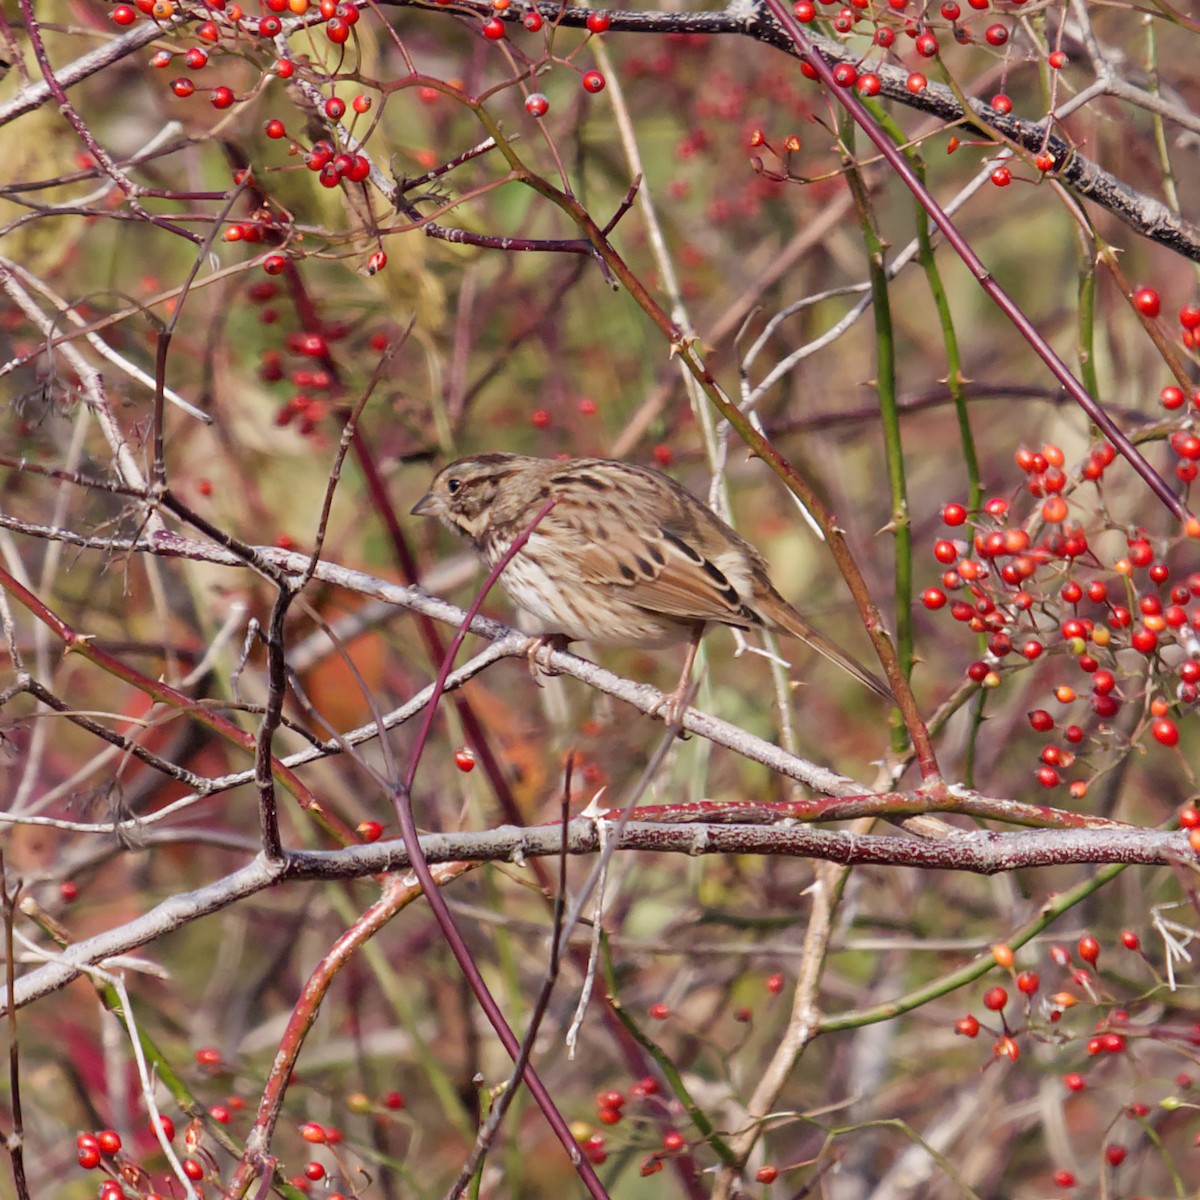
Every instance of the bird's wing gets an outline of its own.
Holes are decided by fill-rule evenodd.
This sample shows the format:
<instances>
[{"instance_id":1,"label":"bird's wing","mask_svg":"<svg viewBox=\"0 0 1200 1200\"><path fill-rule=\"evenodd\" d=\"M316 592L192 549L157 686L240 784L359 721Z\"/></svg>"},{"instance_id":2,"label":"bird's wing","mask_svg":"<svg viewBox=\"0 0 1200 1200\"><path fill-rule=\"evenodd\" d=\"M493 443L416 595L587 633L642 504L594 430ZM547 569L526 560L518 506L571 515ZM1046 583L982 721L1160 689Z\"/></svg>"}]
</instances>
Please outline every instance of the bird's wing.
<instances>
[{"instance_id":1,"label":"bird's wing","mask_svg":"<svg viewBox=\"0 0 1200 1200\"><path fill-rule=\"evenodd\" d=\"M736 558L731 565L727 548L721 566L699 548L706 538L676 522L662 528L637 530L607 514L604 520L576 518L554 509L542 523L554 537L553 544L559 571L569 572L588 585L612 590L623 599L647 611L686 621L722 623L742 627L762 624L761 620L743 600L743 592L748 595L748 580L736 578Z\"/></svg>"}]
</instances>

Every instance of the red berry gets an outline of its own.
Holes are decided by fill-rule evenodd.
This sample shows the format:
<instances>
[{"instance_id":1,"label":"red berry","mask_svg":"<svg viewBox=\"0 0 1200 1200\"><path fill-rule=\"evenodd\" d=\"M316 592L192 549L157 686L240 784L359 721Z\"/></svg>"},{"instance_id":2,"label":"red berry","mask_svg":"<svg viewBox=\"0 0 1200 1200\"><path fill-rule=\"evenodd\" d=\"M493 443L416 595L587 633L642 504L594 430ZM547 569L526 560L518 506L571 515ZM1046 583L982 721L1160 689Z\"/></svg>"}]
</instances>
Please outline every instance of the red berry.
<instances>
[{"instance_id":1,"label":"red berry","mask_svg":"<svg viewBox=\"0 0 1200 1200\"><path fill-rule=\"evenodd\" d=\"M544 94L535 92L529 95L524 102L526 111L532 116L536 118L542 117L548 110L549 105L547 97Z\"/></svg>"},{"instance_id":2,"label":"red berry","mask_svg":"<svg viewBox=\"0 0 1200 1200\"><path fill-rule=\"evenodd\" d=\"M583 75L581 82L584 89L590 93L595 94L603 90L606 85L606 81L604 76L601 72L594 70L590 70Z\"/></svg>"},{"instance_id":3,"label":"red berry","mask_svg":"<svg viewBox=\"0 0 1200 1200\"><path fill-rule=\"evenodd\" d=\"M1179 321L1181 326L1188 331L1194 331L1200 328L1200 306L1194 305L1188 305L1180 309L1179 314Z\"/></svg>"},{"instance_id":4,"label":"red berry","mask_svg":"<svg viewBox=\"0 0 1200 1200\"><path fill-rule=\"evenodd\" d=\"M183 56L183 62L189 69L196 70L202 69L208 63L208 55L206 51L198 47L191 47Z\"/></svg>"},{"instance_id":5,"label":"red berry","mask_svg":"<svg viewBox=\"0 0 1200 1200\"><path fill-rule=\"evenodd\" d=\"M481 28L485 37L491 40L499 40L504 38L505 34L505 23L498 18L493 17L486 20Z\"/></svg>"},{"instance_id":6,"label":"red berry","mask_svg":"<svg viewBox=\"0 0 1200 1200\"><path fill-rule=\"evenodd\" d=\"M269 15L264 17L259 21L258 30L261 36L269 38L273 38L279 35L282 29L282 24L280 20L277 16Z\"/></svg>"},{"instance_id":7,"label":"red berry","mask_svg":"<svg viewBox=\"0 0 1200 1200\"><path fill-rule=\"evenodd\" d=\"M922 603L929 610L933 611L943 608L947 602L947 598L944 592L937 588L928 588L922 594Z\"/></svg>"},{"instance_id":8,"label":"red berry","mask_svg":"<svg viewBox=\"0 0 1200 1200\"><path fill-rule=\"evenodd\" d=\"M975 1038L980 1030L980 1024L977 1018L969 1014L956 1021L954 1026L956 1035L960 1035L970 1038Z\"/></svg>"},{"instance_id":9,"label":"red berry","mask_svg":"<svg viewBox=\"0 0 1200 1200\"><path fill-rule=\"evenodd\" d=\"M961 525L965 522L967 513L965 507L960 504L952 503L944 506L942 512L942 519L944 524L948 526L957 526Z\"/></svg>"},{"instance_id":10,"label":"red berry","mask_svg":"<svg viewBox=\"0 0 1200 1200\"><path fill-rule=\"evenodd\" d=\"M187 98L194 94L195 90L195 84L189 79L185 78L175 79L171 85L172 90L175 95L180 98Z\"/></svg>"},{"instance_id":11,"label":"red berry","mask_svg":"<svg viewBox=\"0 0 1200 1200\"><path fill-rule=\"evenodd\" d=\"M460 747L455 753L454 757L457 768L464 773L469 773L474 769L475 763L475 756L473 751L468 747Z\"/></svg>"},{"instance_id":12,"label":"red berry","mask_svg":"<svg viewBox=\"0 0 1200 1200\"><path fill-rule=\"evenodd\" d=\"M938 41L935 35L928 31L918 36L915 43L915 48L918 54L923 57L933 57L937 55L939 47Z\"/></svg>"},{"instance_id":13,"label":"red berry","mask_svg":"<svg viewBox=\"0 0 1200 1200\"><path fill-rule=\"evenodd\" d=\"M1140 627L1131 634L1131 645L1134 649L1147 656L1155 652L1158 642L1157 634L1144 627Z\"/></svg>"},{"instance_id":14,"label":"red berry","mask_svg":"<svg viewBox=\"0 0 1200 1200\"><path fill-rule=\"evenodd\" d=\"M214 108L221 109L229 108L235 102L235 95L231 88L224 86L220 86L212 90L210 97L210 101Z\"/></svg>"},{"instance_id":15,"label":"red berry","mask_svg":"<svg viewBox=\"0 0 1200 1200\"><path fill-rule=\"evenodd\" d=\"M1175 722L1167 718L1160 718L1152 723L1152 734L1156 741L1165 746L1171 747L1177 745L1179 738L1179 731Z\"/></svg>"},{"instance_id":16,"label":"red berry","mask_svg":"<svg viewBox=\"0 0 1200 1200\"><path fill-rule=\"evenodd\" d=\"M1023 971L1017 977L1016 983L1018 988L1023 994L1032 995L1038 991L1040 985L1040 981L1036 972L1028 971Z\"/></svg>"},{"instance_id":17,"label":"red berry","mask_svg":"<svg viewBox=\"0 0 1200 1200\"><path fill-rule=\"evenodd\" d=\"M350 37L350 24L343 18L335 16L326 22L325 31L327 38L335 44L344 44Z\"/></svg>"},{"instance_id":18,"label":"red berry","mask_svg":"<svg viewBox=\"0 0 1200 1200\"><path fill-rule=\"evenodd\" d=\"M1113 1144L1106 1147L1105 1154L1106 1160L1110 1166L1115 1167L1119 1166L1124 1161L1127 1152L1123 1146Z\"/></svg>"},{"instance_id":19,"label":"red berry","mask_svg":"<svg viewBox=\"0 0 1200 1200\"><path fill-rule=\"evenodd\" d=\"M1032 728L1039 732L1047 732L1054 728L1054 721L1050 713L1045 710L1040 709L1031 711L1027 715Z\"/></svg>"},{"instance_id":20,"label":"red berry","mask_svg":"<svg viewBox=\"0 0 1200 1200\"><path fill-rule=\"evenodd\" d=\"M286 136L286 130L283 122L278 119L271 119L266 122L264 126L264 131L267 137L273 139L281 139Z\"/></svg>"},{"instance_id":21,"label":"red berry","mask_svg":"<svg viewBox=\"0 0 1200 1200\"><path fill-rule=\"evenodd\" d=\"M811 0L797 0L793 8L793 14L798 22L802 23L810 23L815 19L816 11L815 6Z\"/></svg>"},{"instance_id":22,"label":"red berry","mask_svg":"<svg viewBox=\"0 0 1200 1200\"><path fill-rule=\"evenodd\" d=\"M998 187L1006 187L1011 183L1012 179L1011 173L1008 167L1004 166L998 166L991 174L991 180L994 185Z\"/></svg>"},{"instance_id":23,"label":"red berry","mask_svg":"<svg viewBox=\"0 0 1200 1200\"><path fill-rule=\"evenodd\" d=\"M594 34L604 33L610 27L610 17L606 12L589 12L586 22L588 30Z\"/></svg>"},{"instance_id":24,"label":"red berry","mask_svg":"<svg viewBox=\"0 0 1200 1200\"><path fill-rule=\"evenodd\" d=\"M944 19L952 22L958 20L961 14L961 9L959 5L952 0L949 0L941 5L941 14Z\"/></svg>"},{"instance_id":25,"label":"red berry","mask_svg":"<svg viewBox=\"0 0 1200 1200\"><path fill-rule=\"evenodd\" d=\"M1143 287L1138 289L1133 293L1132 302L1135 308L1143 315L1151 319L1155 318L1160 314L1161 306L1159 294L1154 289Z\"/></svg>"},{"instance_id":26,"label":"red berry","mask_svg":"<svg viewBox=\"0 0 1200 1200\"><path fill-rule=\"evenodd\" d=\"M1078 952L1081 959L1093 966L1097 964L1100 948L1097 939L1091 935L1085 935L1079 939Z\"/></svg>"},{"instance_id":27,"label":"red berry","mask_svg":"<svg viewBox=\"0 0 1200 1200\"><path fill-rule=\"evenodd\" d=\"M522 22L525 29L531 32L538 32L542 27L543 23L543 19L538 11L532 10L528 10L522 17Z\"/></svg>"},{"instance_id":28,"label":"red berry","mask_svg":"<svg viewBox=\"0 0 1200 1200\"><path fill-rule=\"evenodd\" d=\"M991 105L994 110L1001 115L1007 115L1011 113L1013 106L1010 97L1003 93L999 93L992 98Z\"/></svg>"},{"instance_id":29,"label":"red berry","mask_svg":"<svg viewBox=\"0 0 1200 1200\"><path fill-rule=\"evenodd\" d=\"M346 103L340 98L335 96L330 98L325 102L324 109L326 116L333 120L338 120L345 114L346 108Z\"/></svg>"},{"instance_id":30,"label":"red berry","mask_svg":"<svg viewBox=\"0 0 1200 1200\"><path fill-rule=\"evenodd\" d=\"M854 85L859 77L856 67L849 63L839 63L834 69L833 74L834 80L837 85L844 88L848 88Z\"/></svg>"},{"instance_id":31,"label":"red berry","mask_svg":"<svg viewBox=\"0 0 1200 1200\"><path fill-rule=\"evenodd\" d=\"M1009 37L1009 31L1006 25L998 23L988 27L985 32L985 39L990 45L998 47L1006 43Z\"/></svg>"},{"instance_id":32,"label":"red berry","mask_svg":"<svg viewBox=\"0 0 1200 1200\"><path fill-rule=\"evenodd\" d=\"M926 89L928 82L927 78L922 74L918 72L911 72L906 79L906 89L913 94L918 94Z\"/></svg>"},{"instance_id":33,"label":"red berry","mask_svg":"<svg viewBox=\"0 0 1200 1200\"><path fill-rule=\"evenodd\" d=\"M1065 66L1068 60L1066 55L1062 50L1057 50L1050 53L1047 60L1050 67L1055 70L1058 70Z\"/></svg>"},{"instance_id":34,"label":"red berry","mask_svg":"<svg viewBox=\"0 0 1200 1200\"><path fill-rule=\"evenodd\" d=\"M122 26L127 26L132 24L137 18L137 12L131 5L122 4L117 6L111 11L110 16L113 22Z\"/></svg>"},{"instance_id":35,"label":"red berry","mask_svg":"<svg viewBox=\"0 0 1200 1200\"><path fill-rule=\"evenodd\" d=\"M1008 994L1004 988L998 986L989 989L983 996L983 1003L985 1007L992 1011L999 1011L1006 1007L1008 1000Z\"/></svg>"}]
</instances>

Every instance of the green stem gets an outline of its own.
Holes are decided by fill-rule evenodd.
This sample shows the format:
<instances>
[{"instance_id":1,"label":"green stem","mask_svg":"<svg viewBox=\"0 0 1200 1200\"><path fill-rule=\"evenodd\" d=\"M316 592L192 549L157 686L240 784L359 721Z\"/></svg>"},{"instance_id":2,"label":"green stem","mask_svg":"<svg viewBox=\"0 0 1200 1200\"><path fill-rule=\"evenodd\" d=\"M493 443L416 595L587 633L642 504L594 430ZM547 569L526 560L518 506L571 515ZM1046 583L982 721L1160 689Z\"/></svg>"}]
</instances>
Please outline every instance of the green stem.
<instances>
[{"instance_id":1,"label":"green stem","mask_svg":"<svg viewBox=\"0 0 1200 1200\"><path fill-rule=\"evenodd\" d=\"M874 315L876 356L875 387L879 403L891 505L889 528L895 539L894 571L897 654L906 679L911 676L914 649L912 540L896 385L895 344L885 259L885 244L879 233L868 191L853 156L856 126L850 114L844 111L839 120L845 174L856 208L866 252ZM893 747L901 753L906 745L904 725L898 713L892 717Z\"/></svg>"}]
</instances>

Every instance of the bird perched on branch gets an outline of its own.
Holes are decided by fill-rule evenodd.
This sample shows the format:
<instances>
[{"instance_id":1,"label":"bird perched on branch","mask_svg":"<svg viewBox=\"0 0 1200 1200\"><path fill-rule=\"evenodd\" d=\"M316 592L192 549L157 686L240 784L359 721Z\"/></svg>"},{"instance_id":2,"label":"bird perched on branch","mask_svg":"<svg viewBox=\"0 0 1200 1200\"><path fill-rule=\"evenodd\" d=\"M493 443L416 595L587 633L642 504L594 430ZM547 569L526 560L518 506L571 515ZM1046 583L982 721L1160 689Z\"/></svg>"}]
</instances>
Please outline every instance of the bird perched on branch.
<instances>
[{"instance_id":1,"label":"bird perched on branch","mask_svg":"<svg viewBox=\"0 0 1200 1200\"><path fill-rule=\"evenodd\" d=\"M709 624L768 629L794 635L890 702L889 687L812 627L774 588L763 556L703 502L665 474L650 468L605 458L547 459L502 453L486 453L461 459L442 469L411 513L435 516L470 542L490 566L495 565L550 498L555 502L498 578L513 602L535 619L536 630L547 641L650 647L690 643L680 684L663 702L669 722L676 720L681 709L701 635Z\"/></svg>"}]
</instances>

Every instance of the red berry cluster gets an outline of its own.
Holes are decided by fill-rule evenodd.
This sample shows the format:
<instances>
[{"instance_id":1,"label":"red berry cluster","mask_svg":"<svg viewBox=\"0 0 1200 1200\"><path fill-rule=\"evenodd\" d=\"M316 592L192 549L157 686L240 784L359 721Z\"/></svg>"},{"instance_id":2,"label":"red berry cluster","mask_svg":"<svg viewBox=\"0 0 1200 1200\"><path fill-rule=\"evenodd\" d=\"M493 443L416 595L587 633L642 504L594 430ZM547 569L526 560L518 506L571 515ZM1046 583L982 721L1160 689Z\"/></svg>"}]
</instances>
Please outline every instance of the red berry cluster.
<instances>
[{"instance_id":1,"label":"red berry cluster","mask_svg":"<svg viewBox=\"0 0 1200 1200\"><path fill-rule=\"evenodd\" d=\"M1082 513L1085 496L1077 487L1082 481L1099 485L1116 455L1107 442L1094 446L1072 480L1065 471L1063 450L1053 445L1016 451L1016 464L1026 473L1025 496L1042 502L1021 521L1008 498L993 497L974 515L957 503L943 508L943 522L952 529L974 526L971 538L938 538L932 556L945 568L938 586L927 588L921 599L928 610L947 610L952 619L985 638L988 655L968 666L968 677L986 687L999 686L1006 664L1035 661L1048 654L1066 660L1086 678L1094 722L1110 722L1126 702L1149 693L1149 718L1134 735L1149 732L1161 745L1174 746L1180 734L1172 713L1194 705L1200 695L1200 658L1195 651L1200 622L1200 571L1173 582L1164 544L1156 548L1142 530L1127 531L1123 556L1106 562L1093 550L1083 523L1071 523L1072 511ZM1036 778L1045 787L1058 786L1085 736L1081 714L1075 723L1062 721L1064 744L1044 747ZM1067 676L1053 688L1057 704L1070 707L1077 699L1077 684ZM1030 713L1030 724L1039 733L1052 733L1061 723L1044 708ZM1087 791L1083 780L1074 781L1071 792L1078 797ZM1139 656L1140 667L1121 655L1130 649ZM1104 744L1112 745L1112 730L1104 728Z\"/></svg>"},{"instance_id":2,"label":"red berry cluster","mask_svg":"<svg viewBox=\"0 0 1200 1200\"><path fill-rule=\"evenodd\" d=\"M348 336L349 327L332 323L319 331L295 331L284 337L284 351L293 358L288 365L281 349L268 349L262 352L259 368L260 378L269 383L288 381L296 390L276 412L276 424L282 427L296 423L299 432L307 436L314 433L319 423L330 411L336 379L332 367L331 344ZM284 294L277 283L271 280L258 280L247 288L247 298L259 308L259 321L265 325L273 325L280 320L280 313L273 302ZM283 270L287 263L282 255L268 257L263 266L270 273ZM372 339L372 348L382 348L377 339Z\"/></svg>"},{"instance_id":3,"label":"red berry cluster","mask_svg":"<svg viewBox=\"0 0 1200 1200\"><path fill-rule=\"evenodd\" d=\"M652 1077L646 1077L631 1086L627 1095L616 1089L606 1089L596 1096L596 1119L601 1125L614 1126L622 1121L627 1100L661 1103L653 1100L660 1090L658 1082ZM668 1129L661 1138L660 1148L648 1154L641 1164L640 1173L645 1177L662 1171L664 1158L685 1151L687 1144L684 1134L675 1129ZM577 1124L576 1136L590 1161L597 1164L607 1160L606 1140L603 1135L593 1132L583 1121Z\"/></svg>"},{"instance_id":4,"label":"red berry cluster","mask_svg":"<svg viewBox=\"0 0 1200 1200\"><path fill-rule=\"evenodd\" d=\"M343 180L353 183L362 183L370 176L371 162L363 155L336 151L332 143L325 139L319 139L305 156L304 165L311 171L317 174L321 185L328 188L337 187Z\"/></svg>"},{"instance_id":5,"label":"red berry cluster","mask_svg":"<svg viewBox=\"0 0 1200 1200\"><path fill-rule=\"evenodd\" d=\"M986 1030L993 1035L993 1060L1018 1061L1021 1042L1055 1043L1061 1047L1082 1046L1087 1062L1061 1076L1066 1096L1088 1090L1090 1071L1112 1061L1127 1063L1131 1086L1140 1086L1155 1075L1149 1064L1135 1061L1166 1046L1186 1058L1200 1042L1200 1022L1187 1029L1169 1021L1160 1013L1157 1002L1146 1001L1147 1011L1155 1015L1152 1023L1135 1022L1129 1010L1108 999L1108 989L1101 989L1096 973L1102 948L1095 937L1085 933L1075 949L1084 966L1076 965L1067 946L1052 945L1049 958L1065 977L1061 989L1034 1003L1042 984L1036 971L1016 971L1013 949L1003 944L992 948L995 963L1006 972L1024 1000L1021 1025L1010 1023L1009 991L1003 986L990 986L981 997L982 1007L999 1016L1000 1027ZM1090 1028L1064 1028L1066 1014L1082 1004L1105 1006ZM967 1014L954 1022L954 1033L974 1040L985 1026L974 1014ZM1151 1113L1148 1105L1139 1101L1123 1105L1123 1117L1141 1121ZM1113 1142L1104 1148L1104 1161L1110 1166L1117 1166L1125 1157L1124 1147ZM1120 936L1121 947L1131 954L1141 955L1138 934L1126 929ZM1172 1081L1177 1090L1186 1091L1193 1087L1192 1075L1179 1072ZM1066 1170L1055 1176L1058 1186L1072 1186L1075 1178ZM1110 1068L1103 1075L1104 1085L1111 1089L1114 1075ZM1123 977L1132 970L1125 962L1120 964Z\"/></svg>"},{"instance_id":6,"label":"red berry cluster","mask_svg":"<svg viewBox=\"0 0 1200 1200\"><path fill-rule=\"evenodd\" d=\"M81 1131L76 1138L77 1162L85 1170L101 1170L107 1175L97 1190L98 1200L127 1200L127 1195L136 1195L145 1200L162 1200L162 1192L156 1190L153 1179L126 1150L120 1135L115 1130L105 1129L94 1133ZM169 1117L159 1116L156 1129L153 1123L137 1140L148 1147L157 1145L160 1136L170 1143L176 1137L174 1123ZM191 1158L184 1160L184 1168L190 1179L199 1180L203 1175L203 1169L193 1175L188 1169ZM170 1183L164 1183L163 1192L171 1193Z\"/></svg>"},{"instance_id":7,"label":"red berry cluster","mask_svg":"<svg viewBox=\"0 0 1200 1200\"><path fill-rule=\"evenodd\" d=\"M1178 312L1178 321L1182 331L1180 337L1182 343L1189 351L1197 349L1200 344L1200 305L1189 303L1181 307ZM1147 320L1155 320L1160 316L1162 308L1161 296L1156 289L1146 286L1140 286L1133 291L1129 298L1134 308Z\"/></svg>"},{"instance_id":8,"label":"red berry cluster","mask_svg":"<svg viewBox=\"0 0 1200 1200\"><path fill-rule=\"evenodd\" d=\"M917 60L938 58L941 53L943 37L959 44L982 43L997 50L1008 43L1013 31L1008 22L993 20L980 30L964 20L962 6L955 0L945 0L937 11L931 6L917 5L914 0L850 0L830 16L825 17L834 34L846 39L860 35L864 22L872 32L872 53L878 53L882 61L893 61L905 66L904 57L895 50L898 36L910 40ZM840 63L833 74L839 87L855 87L866 96L878 94L881 82L874 71L864 69L862 60L858 64ZM793 6L793 15L800 24L810 24L818 19L817 4L812 0L798 0ZM910 93L918 94L928 86L928 80L920 70L909 70L906 83ZM967 7L986 13L991 7L991 0L967 0ZM1046 57L1056 69L1065 64L1065 56L1056 51ZM818 75L810 63L802 62L801 69L808 78L815 79ZM995 106L1001 113L1011 111L1011 102L1003 97L1008 107ZM1015 8L1027 0L1010 0ZM821 0L826 4L837 4L839 0Z\"/></svg>"},{"instance_id":9,"label":"red berry cluster","mask_svg":"<svg viewBox=\"0 0 1200 1200\"><path fill-rule=\"evenodd\" d=\"M254 244L261 242L269 236L281 236L281 225L277 214L266 206L261 206L248 219L230 224L223 233L223 240L230 243L241 242Z\"/></svg>"},{"instance_id":10,"label":"red berry cluster","mask_svg":"<svg viewBox=\"0 0 1200 1200\"><path fill-rule=\"evenodd\" d=\"M480 29L485 39L498 42L505 39L511 24L500 16L512 7L512 0L492 0L493 15L483 19ZM609 14L602 11L591 11L586 18L586 27L590 35L602 34L609 29L611 22ZM594 94L604 90L607 81L601 72L592 69L581 72L581 84L585 91ZM521 24L526 32L536 33L543 29L544 21L540 13L531 7L521 15ZM525 103L527 110L533 115L539 117L545 114L549 105L539 93L535 99L531 97ZM440 4L449 0L438 0Z\"/></svg>"},{"instance_id":11,"label":"red berry cluster","mask_svg":"<svg viewBox=\"0 0 1200 1200\"><path fill-rule=\"evenodd\" d=\"M213 18L201 22L189 31L200 41L216 48L223 39L238 40L240 50L244 50L244 38L273 39L285 32L279 14L302 16L315 6L321 12L327 39L336 46L346 42L360 17L360 10L352 3L324 0L314 5L308 0L262 0L263 14L249 17L239 4L208 3ZM137 20L139 12L160 23L174 17L177 5L172 0L135 0L135 4L118 4L111 12L112 19L119 25L128 25ZM179 52L165 49L155 50L150 61L152 66L162 69L178 61L191 71L200 71L210 65L210 51L203 46L195 46ZM209 94L213 108L228 109L238 98L229 86L221 84L212 88ZM198 91L195 82L186 76L172 80L171 89L178 98L188 98ZM281 78L291 78L297 65L287 57L274 63L274 70ZM326 104L327 115L336 120L345 110L345 103L335 98ZM282 121L268 122L268 136L284 137ZM364 112L371 106L368 97L358 97L355 102L356 112Z\"/></svg>"},{"instance_id":12,"label":"red berry cluster","mask_svg":"<svg viewBox=\"0 0 1200 1200\"><path fill-rule=\"evenodd\" d=\"M659 1083L652 1077L646 1077L630 1087L628 1095L616 1089L606 1089L596 1096L596 1120L603 1126L615 1126L623 1119L625 1106L628 1100L647 1101L659 1093ZM577 1138L587 1157L594 1164L599 1165L607 1160L607 1142L604 1135L593 1131L584 1121L577 1125ZM663 1148L668 1150L668 1140L675 1147L669 1153L676 1153L683 1145L682 1136L672 1130L663 1138ZM643 1174L653 1174L662 1164L646 1170L647 1164L659 1160L661 1155L656 1154L650 1156L643 1165Z\"/></svg>"}]
</instances>

